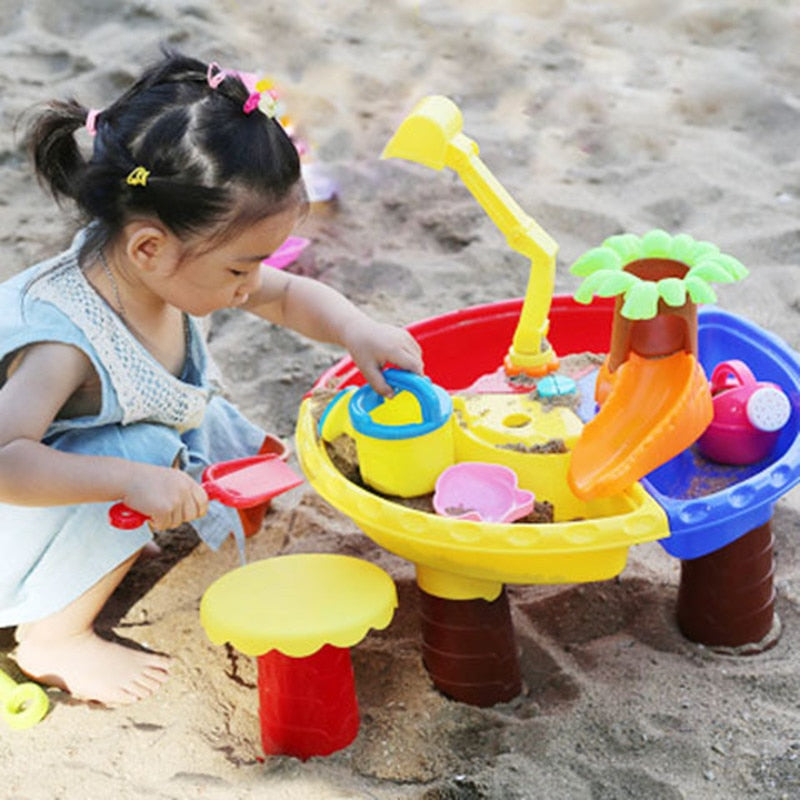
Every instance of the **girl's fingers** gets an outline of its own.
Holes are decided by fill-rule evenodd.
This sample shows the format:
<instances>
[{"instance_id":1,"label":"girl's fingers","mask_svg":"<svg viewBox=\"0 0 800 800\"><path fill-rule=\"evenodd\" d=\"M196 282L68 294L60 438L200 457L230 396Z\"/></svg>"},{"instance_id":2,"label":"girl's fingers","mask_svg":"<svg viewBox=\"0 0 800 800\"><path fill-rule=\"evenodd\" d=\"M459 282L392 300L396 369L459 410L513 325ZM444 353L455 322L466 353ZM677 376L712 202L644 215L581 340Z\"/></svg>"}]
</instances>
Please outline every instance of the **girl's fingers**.
<instances>
[{"instance_id":1,"label":"girl's fingers","mask_svg":"<svg viewBox=\"0 0 800 800\"><path fill-rule=\"evenodd\" d=\"M379 365L378 366L365 367L362 371L366 380L374 390L384 397L391 397L394 393L392 388L385 379Z\"/></svg>"}]
</instances>

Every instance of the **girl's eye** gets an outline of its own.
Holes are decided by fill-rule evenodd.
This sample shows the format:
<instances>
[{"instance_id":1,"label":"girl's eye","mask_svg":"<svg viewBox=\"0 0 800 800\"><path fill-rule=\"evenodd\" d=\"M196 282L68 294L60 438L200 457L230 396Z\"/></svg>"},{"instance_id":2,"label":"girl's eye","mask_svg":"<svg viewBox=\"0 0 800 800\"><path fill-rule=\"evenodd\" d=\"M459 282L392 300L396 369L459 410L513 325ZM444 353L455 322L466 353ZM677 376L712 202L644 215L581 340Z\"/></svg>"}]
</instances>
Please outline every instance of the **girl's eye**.
<instances>
[{"instance_id":1,"label":"girl's eye","mask_svg":"<svg viewBox=\"0 0 800 800\"><path fill-rule=\"evenodd\" d=\"M240 278L238 277L243 277L247 275L247 272L242 270L230 269L229 272L235 277Z\"/></svg>"}]
</instances>

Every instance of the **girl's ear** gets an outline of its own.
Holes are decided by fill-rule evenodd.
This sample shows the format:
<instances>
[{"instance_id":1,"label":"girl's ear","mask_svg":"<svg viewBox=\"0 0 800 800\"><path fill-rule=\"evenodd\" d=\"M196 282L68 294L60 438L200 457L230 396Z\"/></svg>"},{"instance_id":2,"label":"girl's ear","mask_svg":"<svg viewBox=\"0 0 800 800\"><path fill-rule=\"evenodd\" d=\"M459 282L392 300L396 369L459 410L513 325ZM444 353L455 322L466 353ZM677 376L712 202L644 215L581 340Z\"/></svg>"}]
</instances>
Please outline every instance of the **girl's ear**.
<instances>
[{"instance_id":1,"label":"girl's ear","mask_svg":"<svg viewBox=\"0 0 800 800\"><path fill-rule=\"evenodd\" d=\"M131 263L141 270L148 271L171 271L177 263L179 252L178 244L176 238L159 224L148 221L132 223L126 231L126 255Z\"/></svg>"}]
</instances>

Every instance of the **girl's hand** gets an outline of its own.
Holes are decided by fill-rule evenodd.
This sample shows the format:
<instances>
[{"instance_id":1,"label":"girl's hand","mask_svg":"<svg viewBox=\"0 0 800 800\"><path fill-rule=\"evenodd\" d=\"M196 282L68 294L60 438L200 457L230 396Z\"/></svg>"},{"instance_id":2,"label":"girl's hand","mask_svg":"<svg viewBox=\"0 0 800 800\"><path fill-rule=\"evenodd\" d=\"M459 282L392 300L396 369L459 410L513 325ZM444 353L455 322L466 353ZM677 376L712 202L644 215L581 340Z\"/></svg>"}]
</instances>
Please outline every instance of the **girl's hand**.
<instances>
[{"instance_id":1,"label":"girl's hand","mask_svg":"<svg viewBox=\"0 0 800 800\"><path fill-rule=\"evenodd\" d=\"M378 322L367 317L360 317L347 326L344 345L369 384L376 392L386 397L392 396L393 391L382 375L382 368L388 363L405 370L419 374L423 373L424 367L420 345L407 330L393 325Z\"/></svg>"},{"instance_id":2,"label":"girl's hand","mask_svg":"<svg viewBox=\"0 0 800 800\"><path fill-rule=\"evenodd\" d=\"M177 469L136 463L135 469L127 485L127 491L121 499L124 504L148 517L150 526L154 530L168 530L205 515L208 509L208 497L203 487L187 474Z\"/></svg>"}]
</instances>

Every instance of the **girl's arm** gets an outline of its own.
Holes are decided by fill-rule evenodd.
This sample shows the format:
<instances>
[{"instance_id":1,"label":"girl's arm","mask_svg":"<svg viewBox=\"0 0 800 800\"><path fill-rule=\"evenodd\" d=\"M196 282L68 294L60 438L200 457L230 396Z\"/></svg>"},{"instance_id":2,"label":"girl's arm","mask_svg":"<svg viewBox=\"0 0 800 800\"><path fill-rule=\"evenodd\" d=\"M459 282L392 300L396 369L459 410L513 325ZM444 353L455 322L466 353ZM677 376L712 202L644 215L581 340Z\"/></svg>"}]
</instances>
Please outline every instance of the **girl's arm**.
<instances>
[{"instance_id":1,"label":"girl's arm","mask_svg":"<svg viewBox=\"0 0 800 800\"><path fill-rule=\"evenodd\" d=\"M419 373L423 371L421 348L414 338L403 328L373 320L333 288L315 280L282 272L271 267L261 266L261 287L251 295L244 308L269 321L292 329L303 335L316 340L340 345L348 351L369 384L382 395L389 395L393 392L382 376L382 368L388 361L400 368Z\"/></svg>"},{"instance_id":2,"label":"girl's arm","mask_svg":"<svg viewBox=\"0 0 800 800\"><path fill-rule=\"evenodd\" d=\"M164 530L203 515L208 507L204 490L189 476L177 470L129 461L121 458L65 453L40 443L47 428L70 397L94 375L90 362L82 352L69 345L48 342L31 346L17 359L13 370L0 391L0 501L26 506L45 506L121 500L152 518L152 527Z\"/></svg>"}]
</instances>

